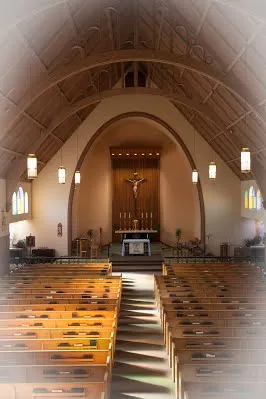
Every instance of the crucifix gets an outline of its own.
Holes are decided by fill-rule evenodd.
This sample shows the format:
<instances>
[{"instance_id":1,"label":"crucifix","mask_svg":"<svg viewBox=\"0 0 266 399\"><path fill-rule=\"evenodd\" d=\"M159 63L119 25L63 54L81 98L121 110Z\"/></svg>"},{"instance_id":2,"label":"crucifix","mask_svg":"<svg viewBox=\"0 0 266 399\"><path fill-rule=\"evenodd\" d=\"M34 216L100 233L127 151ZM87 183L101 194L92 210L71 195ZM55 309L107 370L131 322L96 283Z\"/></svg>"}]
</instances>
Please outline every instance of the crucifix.
<instances>
[{"instance_id":1,"label":"crucifix","mask_svg":"<svg viewBox=\"0 0 266 399\"><path fill-rule=\"evenodd\" d=\"M138 173L136 171L134 174L134 179L125 179L126 182L128 182L132 183L133 193L135 200L137 200L138 188L138 184L146 180L144 178L138 179L137 177Z\"/></svg>"}]
</instances>

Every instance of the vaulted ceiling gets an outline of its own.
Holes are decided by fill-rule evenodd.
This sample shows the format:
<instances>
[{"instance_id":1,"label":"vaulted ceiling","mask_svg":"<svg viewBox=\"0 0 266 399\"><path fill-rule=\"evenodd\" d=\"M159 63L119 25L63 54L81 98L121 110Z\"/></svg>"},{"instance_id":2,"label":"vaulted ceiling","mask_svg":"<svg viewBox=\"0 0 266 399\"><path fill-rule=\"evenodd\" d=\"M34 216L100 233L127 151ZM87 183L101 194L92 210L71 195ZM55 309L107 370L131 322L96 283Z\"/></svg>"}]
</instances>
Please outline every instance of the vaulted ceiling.
<instances>
[{"instance_id":1,"label":"vaulted ceiling","mask_svg":"<svg viewBox=\"0 0 266 399\"><path fill-rule=\"evenodd\" d=\"M266 102L265 91L266 69L266 7L258 0L65 0L26 0L12 0L10 6L3 6L0 19L0 176L7 179L11 186L24 176L27 154L35 151L39 160L39 168L43 168L103 98L134 92L166 96L181 112L240 179L256 178L266 197L265 169L266 165ZM249 147L252 153L252 174L242 175L240 169L240 152L242 147ZM135 87L126 89L122 82L119 87L114 87L129 69L135 71ZM147 74L147 88L138 88L137 70Z\"/></svg>"}]
</instances>

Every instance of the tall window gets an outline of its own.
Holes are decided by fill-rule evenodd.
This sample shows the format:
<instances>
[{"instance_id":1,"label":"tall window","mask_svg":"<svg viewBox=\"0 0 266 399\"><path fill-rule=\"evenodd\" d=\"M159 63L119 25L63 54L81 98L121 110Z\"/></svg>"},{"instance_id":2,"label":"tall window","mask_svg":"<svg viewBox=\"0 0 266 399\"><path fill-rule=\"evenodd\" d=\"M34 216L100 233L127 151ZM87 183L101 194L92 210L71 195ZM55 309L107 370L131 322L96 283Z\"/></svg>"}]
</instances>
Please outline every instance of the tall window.
<instances>
[{"instance_id":1,"label":"tall window","mask_svg":"<svg viewBox=\"0 0 266 399\"><path fill-rule=\"evenodd\" d=\"M256 190L253 186L249 186L251 187L245 191L244 196L244 203L245 209L256 210L260 210L262 209L263 199L261 195L261 193L259 189L256 191Z\"/></svg>"},{"instance_id":2,"label":"tall window","mask_svg":"<svg viewBox=\"0 0 266 399\"><path fill-rule=\"evenodd\" d=\"M246 190L244 196L244 203L245 209L249 209L249 194L248 190Z\"/></svg>"},{"instance_id":3,"label":"tall window","mask_svg":"<svg viewBox=\"0 0 266 399\"><path fill-rule=\"evenodd\" d=\"M25 192L24 203L24 212L26 215L29 211L29 201L28 194L29 193Z\"/></svg>"},{"instance_id":4,"label":"tall window","mask_svg":"<svg viewBox=\"0 0 266 399\"><path fill-rule=\"evenodd\" d=\"M19 214L19 215L24 213L24 192L22 188L23 187L19 187L17 194L17 214Z\"/></svg>"},{"instance_id":5,"label":"tall window","mask_svg":"<svg viewBox=\"0 0 266 399\"><path fill-rule=\"evenodd\" d=\"M12 215L17 215L28 214L29 212L29 198L28 193L23 191L22 187L19 187L18 191L13 193L12 198Z\"/></svg>"},{"instance_id":6,"label":"tall window","mask_svg":"<svg viewBox=\"0 0 266 399\"><path fill-rule=\"evenodd\" d=\"M262 198L260 190L258 190L257 193L257 210L261 210L262 208Z\"/></svg>"},{"instance_id":7,"label":"tall window","mask_svg":"<svg viewBox=\"0 0 266 399\"><path fill-rule=\"evenodd\" d=\"M17 213L17 196L16 192L14 192L12 198L12 215L16 215Z\"/></svg>"},{"instance_id":8,"label":"tall window","mask_svg":"<svg viewBox=\"0 0 266 399\"><path fill-rule=\"evenodd\" d=\"M256 192L253 186L251 186L249 190L249 209L256 209Z\"/></svg>"}]
</instances>

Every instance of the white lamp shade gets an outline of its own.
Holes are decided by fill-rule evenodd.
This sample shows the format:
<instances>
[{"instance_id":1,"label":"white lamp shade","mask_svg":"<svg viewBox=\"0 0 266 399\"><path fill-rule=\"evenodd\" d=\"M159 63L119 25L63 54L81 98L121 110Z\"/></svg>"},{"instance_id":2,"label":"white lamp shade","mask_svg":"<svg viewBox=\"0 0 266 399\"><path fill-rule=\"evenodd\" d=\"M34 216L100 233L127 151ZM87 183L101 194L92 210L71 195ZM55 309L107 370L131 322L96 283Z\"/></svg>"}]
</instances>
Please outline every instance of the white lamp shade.
<instances>
[{"instance_id":1,"label":"white lamp shade","mask_svg":"<svg viewBox=\"0 0 266 399\"><path fill-rule=\"evenodd\" d=\"M215 162L211 162L209 166L209 179L213 180L216 179L216 175L217 169Z\"/></svg>"},{"instance_id":2,"label":"white lamp shade","mask_svg":"<svg viewBox=\"0 0 266 399\"><path fill-rule=\"evenodd\" d=\"M76 171L75 174L75 184L78 185L80 184L81 179L81 175L79 171Z\"/></svg>"},{"instance_id":3,"label":"white lamp shade","mask_svg":"<svg viewBox=\"0 0 266 399\"><path fill-rule=\"evenodd\" d=\"M37 159L35 155L36 154L29 154L27 160L27 173L28 179L36 179L37 177Z\"/></svg>"},{"instance_id":4,"label":"white lamp shade","mask_svg":"<svg viewBox=\"0 0 266 399\"><path fill-rule=\"evenodd\" d=\"M199 178L198 173L198 172L195 168L192 172L192 182L193 184L197 184L198 182L198 176Z\"/></svg>"},{"instance_id":5,"label":"white lamp shade","mask_svg":"<svg viewBox=\"0 0 266 399\"><path fill-rule=\"evenodd\" d=\"M241 172L244 173L249 173L251 170L251 155L249 149L250 148L243 148L241 152Z\"/></svg>"},{"instance_id":6,"label":"white lamp shade","mask_svg":"<svg viewBox=\"0 0 266 399\"><path fill-rule=\"evenodd\" d=\"M64 167L62 166L60 166L58 170L58 183L61 184L65 184L66 180L66 171Z\"/></svg>"}]
</instances>

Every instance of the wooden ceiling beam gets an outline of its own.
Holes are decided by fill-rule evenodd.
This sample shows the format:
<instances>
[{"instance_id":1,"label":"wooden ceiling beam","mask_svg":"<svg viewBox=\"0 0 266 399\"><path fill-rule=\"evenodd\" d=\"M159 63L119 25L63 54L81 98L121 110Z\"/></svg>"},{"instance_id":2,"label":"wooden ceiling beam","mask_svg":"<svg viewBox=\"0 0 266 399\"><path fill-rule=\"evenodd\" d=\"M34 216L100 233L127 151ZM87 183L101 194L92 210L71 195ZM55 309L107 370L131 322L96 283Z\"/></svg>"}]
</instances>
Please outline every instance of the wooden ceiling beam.
<instances>
[{"instance_id":1,"label":"wooden ceiling beam","mask_svg":"<svg viewBox=\"0 0 266 399\"><path fill-rule=\"evenodd\" d=\"M231 62L226 69L226 74L229 74L230 72L239 60L245 55L247 51L253 43L261 31L265 26L265 24L259 24L249 39L242 47L238 53ZM217 90L221 84L217 81L212 89L208 94L203 101L204 104L210 99ZM196 114L189 119L191 123L195 116L196 118Z\"/></svg>"},{"instance_id":2,"label":"wooden ceiling beam","mask_svg":"<svg viewBox=\"0 0 266 399\"><path fill-rule=\"evenodd\" d=\"M10 154L11 155L17 156L20 157L24 157L24 153L18 152L7 148L2 146L0 146L0 150Z\"/></svg>"},{"instance_id":3,"label":"wooden ceiling beam","mask_svg":"<svg viewBox=\"0 0 266 399\"><path fill-rule=\"evenodd\" d=\"M19 157L25 159L23 158L27 157L27 154L26 154L12 150L8 148L1 146L0 145L0 150L5 152L16 157ZM38 160L38 164L39 163L43 165L47 165L45 164L47 163L40 160Z\"/></svg>"},{"instance_id":4,"label":"wooden ceiling beam","mask_svg":"<svg viewBox=\"0 0 266 399\"><path fill-rule=\"evenodd\" d=\"M46 66L41 59L37 54L33 48L31 46L29 42L23 34L19 29L17 26L17 34L20 40L29 52L35 61L37 61L40 66L41 70L46 74L48 75L48 70ZM29 118L36 124L45 132L47 131L47 128L34 118L24 111L23 112L24 115ZM63 98L65 101L65 103L69 105L69 101L58 85L55 85L55 88ZM64 141L54 134L51 134L54 138L62 144L64 143Z\"/></svg>"},{"instance_id":5,"label":"wooden ceiling beam","mask_svg":"<svg viewBox=\"0 0 266 399\"><path fill-rule=\"evenodd\" d=\"M99 67L117 63L138 61L141 62L152 62L164 64L186 69L204 76L218 84L220 84L246 104L264 125L266 128L266 121L264 118L264 114L260 108L260 104L254 104L250 93L246 93L233 79L225 74L218 73L210 66L186 56L181 56L168 52L145 49L146 50L127 49L129 50L120 50L91 55L81 60L59 68L50 74L28 92L21 101L20 108L4 132L8 131L23 112L37 99L48 90L54 87L59 83L82 72Z\"/></svg>"},{"instance_id":6,"label":"wooden ceiling beam","mask_svg":"<svg viewBox=\"0 0 266 399\"><path fill-rule=\"evenodd\" d=\"M197 37L200 33L202 29L209 12L213 4L213 0L208 0L205 8L204 12L201 17L200 22L197 29L196 30L196 35Z\"/></svg>"}]
</instances>

